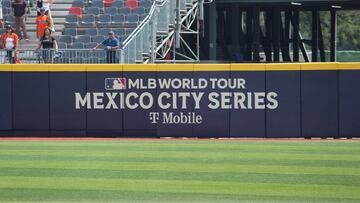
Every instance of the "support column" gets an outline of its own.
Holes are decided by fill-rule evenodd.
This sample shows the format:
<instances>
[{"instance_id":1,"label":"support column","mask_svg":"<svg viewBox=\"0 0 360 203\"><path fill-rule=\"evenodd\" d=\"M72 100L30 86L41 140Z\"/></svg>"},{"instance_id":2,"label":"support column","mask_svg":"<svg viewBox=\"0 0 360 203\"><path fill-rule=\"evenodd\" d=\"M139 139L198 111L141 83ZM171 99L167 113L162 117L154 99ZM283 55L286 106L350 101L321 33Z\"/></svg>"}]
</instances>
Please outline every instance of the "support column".
<instances>
[{"instance_id":1,"label":"support column","mask_svg":"<svg viewBox=\"0 0 360 203\"><path fill-rule=\"evenodd\" d=\"M281 43L282 45L282 53L283 61L288 62L292 61L291 60L290 55L290 38L289 40L290 32L290 27L291 11L287 10L285 11L285 15L284 30L282 34L283 38L283 39Z\"/></svg>"},{"instance_id":2,"label":"support column","mask_svg":"<svg viewBox=\"0 0 360 203\"><path fill-rule=\"evenodd\" d=\"M231 33L232 39L232 43L234 46L238 46L239 42L239 32L241 24L241 21L236 20L239 19L240 19L241 13L238 5L234 5L232 8L232 23L231 27L232 31Z\"/></svg>"},{"instance_id":3,"label":"support column","mask_svg":"<svg viewBox=\"0 0 360 203\"><path fill-rule=\"evenodd\" d=\"M212 60L217 60L217 56L216 58L217 52L217 41L216 43L217 35L217 15L216 2L209 4L209 44L209 59Z\"/></svg>"},{"instance_id":4,"label":"support column","mask_svg":"<svg viewBox=\"0 0 360 203\"><path fill-rule=\"evenodd\" d=\"M319 17L318 25L319 41L319 42L320 58L321 62L326 62L325 50L323 36L322 31L321 20Z\"/></svg>"},{"instance_id":5,"label":"support column","mask_svg":"<svg viewBox=\"0 0 360 203\"><path fill-rule=\"evenodd\" d=\"M260 9L257 7L255 7L253 11L253 38L254 36L253 43L254 48L253 53L253 61L257 63L261 62L260 61Z\"/></svg>"},{"instance_id":6,"label":"support column","mask_svg":"<svg viewBox=\"0 0 360 203\"><path fill-rule=\"evenodd\" d=\"M273 11L273 36L273 46L274 58L274 62L279 62L280 60L280 10L279 8L275 8Z\"/></svg>"},{"instance_id":7,"label":"support column","mask_svg":"<svg viewBox=\"0 0 360 203\"><path fill-rule=\"evenodd\" d=\"M312 13L312 62L316 62L318 61L317 56L318 58L319 39L319 28L318 24L319 20L319 11L317 10L313 10Z\"/></svg>"},{"instance_id":8,"label":"support column","mask_svg":"<svg viewBox=\"0 0 360 203\"><path fill-rule=\"evenodd\" d=\"M330 61L332 62L336 62L336 51L337 47L336 47L337 29L337 12L334 8L332 11L331 9L331 25L330 48Z\"/></svg>"},{"instance_id":9,"label":"support column","mask_svg":"<svg viewBox=\"0 0 360 203\"><path fill-rule=\"evenodd\" d=\"M293 61L295 62L299 62L299 28L299 11L296 7L293 11Z\"/></svg>"},{"instance_id":10,"label":"support column","mask_svg":"<svg viewBox=\"0 0 360 203\"><path fill-rule=\"evenodd\" d=\"M250 9L246 11L246 58L245 56L246 61L253 61L252 51L253 51L252 47L253 41L253 11L254 10Z\"/></svg>"},{"instance_id":11,"label":"support column","mask_svg":"<svg viewBox=\"0 0 360 203\"><path fill-rule=\"evenodd\" d=\"M273 61L272 52L273 48L272 50L272 12L268 10L267 9L265 16L265 38L266 42L264 43L266 47L264 47L264 49L266 56L266 60L267 62L271 62Z\"/></svg>"}]
</instances>

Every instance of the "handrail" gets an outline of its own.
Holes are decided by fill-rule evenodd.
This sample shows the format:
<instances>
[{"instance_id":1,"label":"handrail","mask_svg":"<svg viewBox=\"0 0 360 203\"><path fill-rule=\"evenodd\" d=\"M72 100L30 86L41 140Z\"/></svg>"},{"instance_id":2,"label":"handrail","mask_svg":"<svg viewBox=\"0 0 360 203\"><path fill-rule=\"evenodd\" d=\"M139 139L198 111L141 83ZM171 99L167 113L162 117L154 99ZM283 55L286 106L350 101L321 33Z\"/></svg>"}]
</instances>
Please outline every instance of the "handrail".
<instances>
[{"instance_id":1,"label":"handrail","mask_svg":"<svg viewBox=\"0 0 360 203\"><path fill-rule=\"evenodd\" d=\"M126 48L133 38L137 37L136 36L140 31L151 19L154 13L156 8L158 7L162 7L168 0L155 0L149 12L149 13L143 20L140 24L140 25L136 27L132 33L126 39L123 44L122 49Z\"/></svg>"}]
</instances>

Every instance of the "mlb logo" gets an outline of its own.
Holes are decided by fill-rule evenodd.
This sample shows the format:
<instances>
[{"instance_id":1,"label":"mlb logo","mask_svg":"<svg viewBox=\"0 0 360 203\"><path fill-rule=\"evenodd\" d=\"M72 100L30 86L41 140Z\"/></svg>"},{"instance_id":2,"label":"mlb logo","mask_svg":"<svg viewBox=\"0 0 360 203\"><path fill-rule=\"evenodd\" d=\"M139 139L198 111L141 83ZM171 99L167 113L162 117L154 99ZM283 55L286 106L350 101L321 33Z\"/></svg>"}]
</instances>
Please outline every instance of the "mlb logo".
<instances>
[{"instance_id":1,"label":"mlb logo","mask_svg":"<svg viewBox=\"0 0 360 203\"><path fill-rule=\"evenodd\" d=\"M105 89L108 90L124 90L126 87L126 79L124 78L105 78Z\"/></svg>"}]
</instances>

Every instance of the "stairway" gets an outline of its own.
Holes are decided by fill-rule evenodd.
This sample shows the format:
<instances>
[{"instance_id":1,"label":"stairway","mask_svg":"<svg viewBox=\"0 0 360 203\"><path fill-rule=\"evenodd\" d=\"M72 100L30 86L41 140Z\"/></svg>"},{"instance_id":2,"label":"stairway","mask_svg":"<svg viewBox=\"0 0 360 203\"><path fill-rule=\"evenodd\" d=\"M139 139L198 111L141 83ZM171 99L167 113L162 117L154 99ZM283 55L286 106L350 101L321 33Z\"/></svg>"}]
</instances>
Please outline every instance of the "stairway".
<instances>
[{"instance_id":1,"label":"stairway","mask_svg":"<svg viewBox=\"0 0 360 203\"><path fill-rule=\"evenodd\" d=\"M55 27L55 31L57 31L52 35L55 37L60 36L64 28L64 24L66 15L68 15L68 10L71 6L72 4L72 0L55 0L53 5L51 7L51 12ZM27 32L29 37L29 41L21 40L19 44L19 49L22 50L34 50L38 45L38 40L36 36L36 26L35 21L37 16L36 7L32 8L29 15L27 16L26 23Z\"/></svg>"}]
</instances>

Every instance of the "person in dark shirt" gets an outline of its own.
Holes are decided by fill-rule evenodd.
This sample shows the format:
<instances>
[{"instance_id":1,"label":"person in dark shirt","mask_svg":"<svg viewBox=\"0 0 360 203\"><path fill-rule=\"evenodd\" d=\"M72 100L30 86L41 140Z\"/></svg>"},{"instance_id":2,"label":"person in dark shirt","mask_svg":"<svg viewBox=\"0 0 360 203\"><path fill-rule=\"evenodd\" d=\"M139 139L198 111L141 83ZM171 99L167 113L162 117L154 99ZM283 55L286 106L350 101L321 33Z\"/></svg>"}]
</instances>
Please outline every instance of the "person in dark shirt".
<instances>
[{"instance_id":1,"label":"person in dark shirt","mask_svg":"<svg viewBox=\"0 0 360 203\"><path fill-rule=\"evenodd\" d=\"M21 37L21 31L23 34L22 38L26 39L24 40L28 40L28 39L25 22L25 17L27 6L26 2L23 0L14 0L14 1L11 5L12 9L11 10L11 14L13 15L16 26L16 30Z\"/></svg>"},{"instance_id":2,"label":"person in dark shirt","mask_svg":"<svg viewBox=\"0 0 360 203\"><path fill-rule=\"evenodd\" d=\"M96 45L92 50L95 51L98 47L102 46L105 48L106 54L106 63L116 63L116 51L119 47L120 46L120 42L116 37L115 39L114 33L115 32L111 31L107 34L110 36L101 43Z\"/></svg>"},{"instance_id":3,"label":"person in dark shirt","mask_svg":"<svg viewBox=\"0 0 360 203\"><path fill-rule=\"evenodd\" d=\"M43 37L40 38L39 44L35 51L38 51L41 47L42 49L42 57L44 61L44 63L51 63L54 53L54 49L57 54L58 50L58 47L57 42L55 38L51 36L52 31L50 30L52 29L46 28Z\"/></svg>"}]
</instances>

